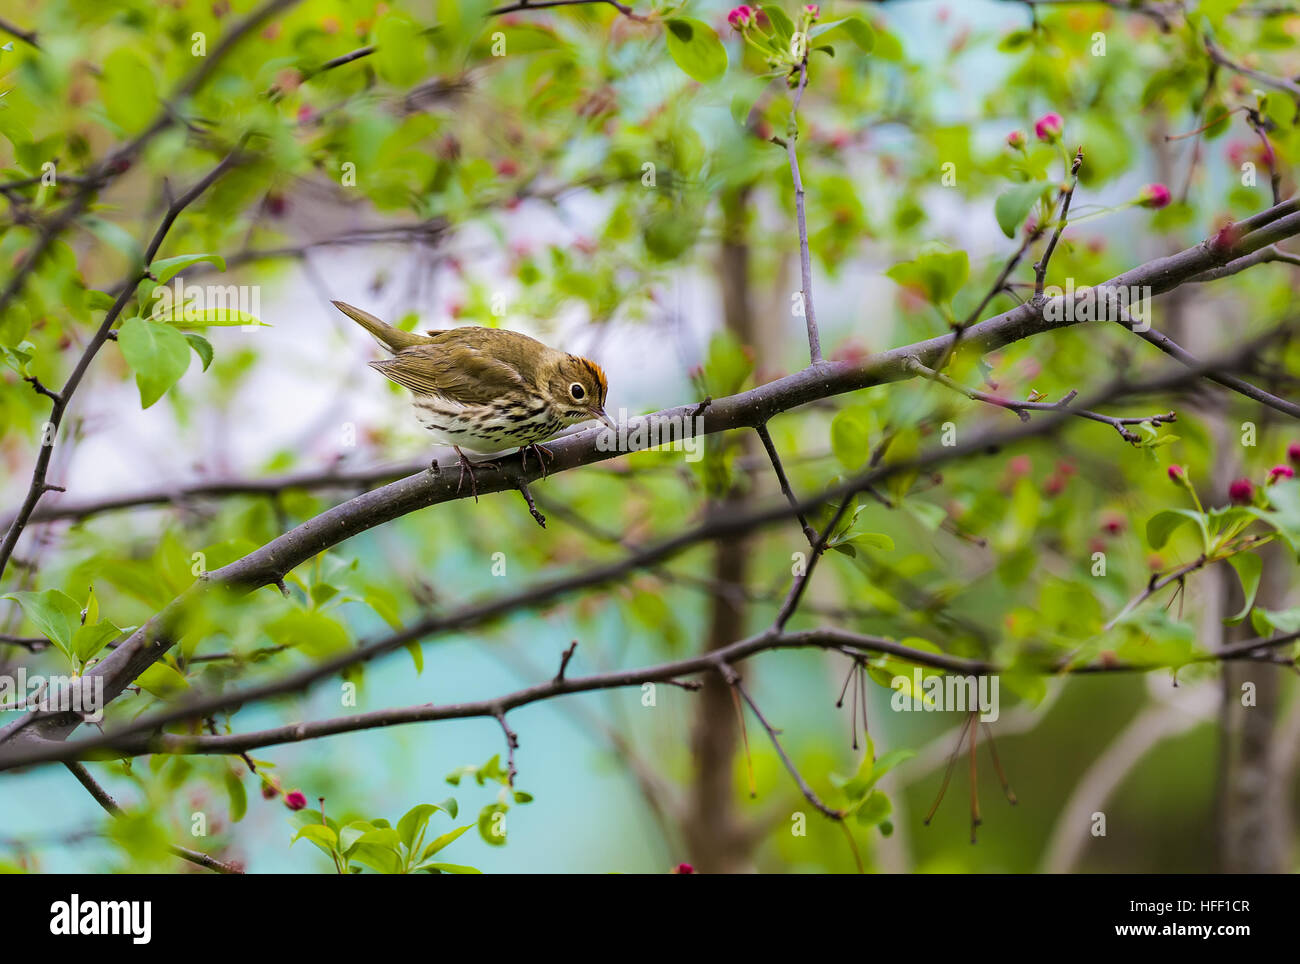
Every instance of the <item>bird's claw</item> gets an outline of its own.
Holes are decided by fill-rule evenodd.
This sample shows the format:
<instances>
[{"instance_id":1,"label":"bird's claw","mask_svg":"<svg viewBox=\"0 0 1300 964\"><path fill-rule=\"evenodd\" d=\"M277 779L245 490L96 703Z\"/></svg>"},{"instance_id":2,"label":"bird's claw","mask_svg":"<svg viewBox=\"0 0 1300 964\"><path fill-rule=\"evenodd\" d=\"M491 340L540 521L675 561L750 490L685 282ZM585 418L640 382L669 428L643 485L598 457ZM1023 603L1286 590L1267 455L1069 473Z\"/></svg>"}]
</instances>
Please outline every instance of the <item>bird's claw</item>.
<instances>
[{"instance_id":1,"label":"bird's claw","mask_svg":"<svg viewBox=\"0 0 1300 964\"><path fill-rule=\"evenodd\" d=\"M546 459L554 460L554 454L545 446L539 443L530 443L529 445L520 447L519 451L521 458L521 467L523 471L527 472L527 451L532 449L541 468L542 478L546 478L548 473Z\"/></svg>"}]
</instances>

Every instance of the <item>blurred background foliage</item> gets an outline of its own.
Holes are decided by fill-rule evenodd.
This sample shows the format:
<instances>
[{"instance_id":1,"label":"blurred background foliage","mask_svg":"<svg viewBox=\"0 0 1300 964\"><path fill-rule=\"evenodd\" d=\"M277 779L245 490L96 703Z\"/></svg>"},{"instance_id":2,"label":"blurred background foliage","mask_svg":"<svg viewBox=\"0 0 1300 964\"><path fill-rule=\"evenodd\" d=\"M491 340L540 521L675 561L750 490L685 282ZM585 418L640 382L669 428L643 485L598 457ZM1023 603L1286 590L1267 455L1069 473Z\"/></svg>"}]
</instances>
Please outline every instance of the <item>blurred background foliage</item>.
<instances>
[{"instance_id":1,"label":"blurred background foliage","mask_svg":"<svg viewBox=\"0 0 1300 964\"><path fill-rule=\"evenodd\" d=\"M6 506L23 493L49 404L22 377L61 385L172 198L237 147L244 159L181 215L158 255L219 254L182 271L186 283L260 285L262 329L213 328L161 402L143 411L120 346L101 351L61 433L52 478L79 499L203 481L410 464L430 451L399 393L364 367L373 349L328 306L337 297L407 326L508 325L601 361L611 377L610 409L638 413L756 386L806 363L790 170L772 136L786 136L790 94L727 24L724 4L633 2L644 23L604 4L494 14L488 2L304 0L246 38L52 249L0 320L0 462ZM1271 205L1270 159L1287 197L1300 140L1294 99L1210 62L1203 39L1273 76L1295 76L1300 14L1246 15L1241 2L1202 0L1164 32L1158 19L1101 4L826 3L821 21L853 15L872 28L870 54L847 42L814 54L798 130L823 346L839 361L940 334L975 308L1017 245L1000 230L994 199L1030 178L1057 187L1076 146L1085 152L1071 219L1047 281L1095 283ZM751 717L747 743L721 747L734 840L702 801L700 695L662 686L650 708L636 689L568 698L517 711L519 792L503 787L501 731L491 720L426 724L256 751L255 759L152 757L90 765L133 815L109 821L60 767L5 775L3 859L15 870L177 870L168 840L269 870L332 871L331 857L292 839L322 796L338 837L349 821L367 820L371 869L391 869L387 825L418 804L459 799L428 819L430 838L476 822L439 860L507 871L664 871L685 860L706 869L853 871L843 830L810 810ZM1167 612L1161 595L1140 627L1099 633L1151 577L1197 555L1187 527L1157 550L1144 537L1151 514L1188 503L1165 469L1184 464L1205 505L1223 505L1231 477L1263 478L1298 434L1274 414L1225 391L1200 389L1126 403L1122 415L1178 411L1160 446L1131 447L1106 426L1078 420L1054 437L887 485L892 508L863 496L846 551L829 553L794 628L825 623L1002 662L1075 650L1178 663L1219 643L1237 584L1201 571ZM868 869L936 871L1204 871L1223 865L1212 844L1225 777L1217 665L1194 664L1148 674L1053 679L1006 673L997 750L1021 804L1008 808L981 748L979 845L969 845L964 762L928 828L958 715L893 712L879 672L864 688L874 752L918 750L881 780L891 812L849 827ZM260 681L345 650L427 613L613 558L701 519L715 505L778 497L763 450L741 432L708 438L701 461L647 451L554 477L534 487L551 526L543 533L511 493L419 511L334 548L291 574L288 591L205 600L164 669L112 705L107 727L185 692ZM219 733L417 702L479 699L551 676L568 641L580 641L570 674L647 664L699 651L722 617L737 639L770 623L805 544L794 523L745 539L743 587L730 586L707 546L616 586L357 668L355 710L336 685L211 721ZM38 1L0 7L38 39L0 51L0 180L25 182L54 160L58 183L6 188L0 263L12 271L94 161L150 126L167 98L253 3ZM140 625L193 581L351 494L344 484L177 503L30 527L3 591L61 590L121 628ZM887 429L899 460L934 442L946 421L963 434L1015 418L917 379L813 404L770 423L796 493L812 493L862 466ZM811 785L835 807L868 751L836 699L851 664L837 653L770 653L743 666L748 684ZM1117 325L1081 324L951 364L954 379L1008 397L1057 399L1161 359ZM1290 309L1293 266L1276 263L1160 299L1155 325L1208 356L1276 323ZM685 15L715 30L726 50L726 72L702 84L687 76L668 50L664 20ZM1297 741L1295 678L1284 667L1260 666L1280 677L1278 741ZM63 670L62 654L0 646L6 669ZM1270 355L1273 390L1292 391L1300 358L1290 340ZM1147 182L1167 183L1174 201L1157 212L1130 205ZM1052 110L1065 122L1060 147L1035 139L1034 120ZM1279 553L1266 564L1286 570L1266 608L1285 612L1293 560ZM16 604L2 603L0 632L37 635ZM1293 816L1294 757L1276 779ZM300 788L310 806L290 820L285 795ZM1243 421L1257 423L1257 445L1239 444ZM1258 111L1268 139L1252 129L1242 105ZM1028 137L1024 155L1006 146L1013 129ZM807 813L807 836L790 833L794 812ZM985 317L1028 295L996 296ZM193 814L206 815L208 837L192 837ZM1032 251L1011 280L1032 282ZM1092 836L1094 811L1107 814L1107 835Z\"/></svg>"}]
</instances>

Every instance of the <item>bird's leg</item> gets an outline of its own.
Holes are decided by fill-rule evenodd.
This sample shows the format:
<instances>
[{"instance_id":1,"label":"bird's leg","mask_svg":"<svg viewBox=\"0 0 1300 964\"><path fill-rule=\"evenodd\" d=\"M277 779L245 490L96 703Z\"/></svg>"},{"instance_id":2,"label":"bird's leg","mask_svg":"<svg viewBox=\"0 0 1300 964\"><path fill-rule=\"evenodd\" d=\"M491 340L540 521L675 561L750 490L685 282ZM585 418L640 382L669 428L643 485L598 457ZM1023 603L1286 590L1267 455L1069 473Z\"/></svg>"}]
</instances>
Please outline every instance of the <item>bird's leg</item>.
<instances>
[{"instance_id":1,"label":"bird's leg","mask_svg":"<svg viewBox=\"0 0 1300 964\"><path fill-rule=\"evenodd\" d=\"M453 446L458 456L460 467L460 473L456 492L459 493L466 475L468 474L471 486L471 491L477 504L478 496L475 474L475 465L458 446ZM481 468L499 468L498 463L485 461L476 464Z\"/></svg>"},{"instance_id":2,"label":"bird's leg","mask_svg":"<svg viewBox=\"0 0 1300 964\"><path fill-rule=\"evenodd\" d=\"M521 459L521 464L522 470L526 472L527 454L529 448L533 450L542 471L542 479L546 478L548 473L546 459L554 460L554 454L545 446L539 443L530 443L529 445L520 447L519 452Z\"/></svg>"}]
</instances>

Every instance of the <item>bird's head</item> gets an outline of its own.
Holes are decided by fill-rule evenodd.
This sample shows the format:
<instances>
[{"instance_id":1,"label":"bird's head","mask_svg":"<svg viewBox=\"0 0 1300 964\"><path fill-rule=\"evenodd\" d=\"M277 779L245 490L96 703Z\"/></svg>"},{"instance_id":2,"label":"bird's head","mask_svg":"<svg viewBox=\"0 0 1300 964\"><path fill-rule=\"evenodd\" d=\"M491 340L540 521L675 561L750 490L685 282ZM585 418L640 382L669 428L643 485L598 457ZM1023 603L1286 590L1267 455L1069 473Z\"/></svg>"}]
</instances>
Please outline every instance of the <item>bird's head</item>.
<instances>
[{"instance_id":1,"label":"bird's head","mask_svg":"<svg viewBox=\"0 0 1300 964\"><path fill-rule=\"evenodd\" d=\"M568 424L575 424L595 417L611 428L617 428L604 410L608 387L606 378L601 368L593 362L585 358L569 354L560 354L553 369L545 383L549 401L553 407Z\"/></svg>"}]
</instances>

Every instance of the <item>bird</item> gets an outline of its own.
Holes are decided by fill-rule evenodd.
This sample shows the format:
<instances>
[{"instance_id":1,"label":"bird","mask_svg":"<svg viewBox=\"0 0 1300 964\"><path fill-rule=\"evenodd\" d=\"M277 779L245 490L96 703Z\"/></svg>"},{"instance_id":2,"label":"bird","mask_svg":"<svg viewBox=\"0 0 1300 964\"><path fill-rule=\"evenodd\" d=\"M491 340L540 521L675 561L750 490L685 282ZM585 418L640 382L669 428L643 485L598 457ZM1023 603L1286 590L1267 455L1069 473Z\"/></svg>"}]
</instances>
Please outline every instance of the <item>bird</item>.
<instances>
[{"instance_id":1,"label":"bird","mask_svg":"<svg viewBox=\"0 0 1300 964\"><path fill-rule=\"evenodd\" d=\"M470 461L463 449L490 454L517 447L525 468L529 448L533 450L545 474L549 451L541 444L568 427L595 418L612 429L618 428L603 410L609 386L601 366L586 358L556 350L524 334L510 330L469 325L420 333L404 331L355 306L336 300L332 304L372 335L392 356L367 364L411 392L416 417L438 443L449 445L456 451L460 466L457 493L468 475L475 502L478 496L474 467L496 467L496 463Z\"/></svg>"}]
</instances>

